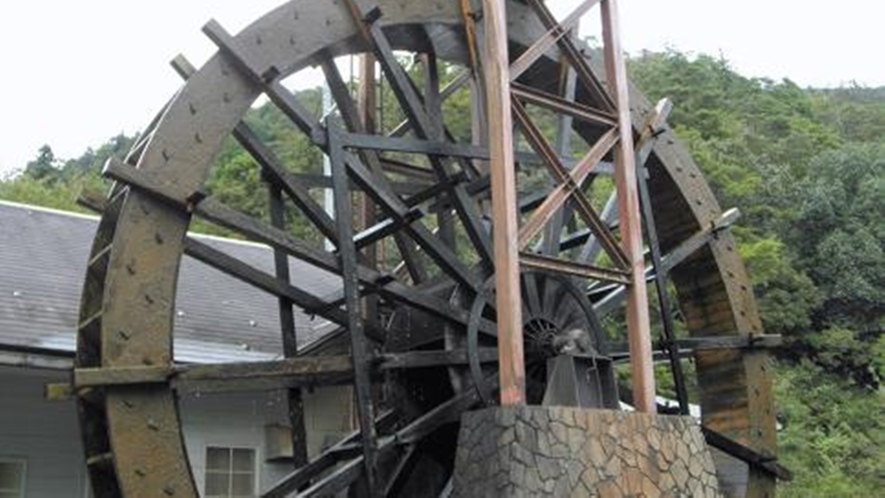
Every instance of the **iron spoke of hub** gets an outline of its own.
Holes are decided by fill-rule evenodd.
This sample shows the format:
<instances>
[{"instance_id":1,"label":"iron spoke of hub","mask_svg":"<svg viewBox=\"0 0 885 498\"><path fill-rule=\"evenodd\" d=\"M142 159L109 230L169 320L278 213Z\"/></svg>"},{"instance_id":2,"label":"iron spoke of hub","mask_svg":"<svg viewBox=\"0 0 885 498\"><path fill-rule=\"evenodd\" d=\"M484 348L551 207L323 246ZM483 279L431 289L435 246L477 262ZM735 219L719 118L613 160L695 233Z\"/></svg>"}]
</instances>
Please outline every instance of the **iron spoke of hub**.
<instances>
[{"instance_id":1,"label":"iron spoke of hub","mask_svg":"<svg viewBox=\"0 0 885 498\"><path fill-rule=\"evenodd\" d=\"M540 298L541 291L538 286L537 275L535 272L527 272L522 275L523 284L525 288L525 299L523 301L527 303L530 316L536 316L541 314L543 310Z\"/></svg>"}]
</instances>

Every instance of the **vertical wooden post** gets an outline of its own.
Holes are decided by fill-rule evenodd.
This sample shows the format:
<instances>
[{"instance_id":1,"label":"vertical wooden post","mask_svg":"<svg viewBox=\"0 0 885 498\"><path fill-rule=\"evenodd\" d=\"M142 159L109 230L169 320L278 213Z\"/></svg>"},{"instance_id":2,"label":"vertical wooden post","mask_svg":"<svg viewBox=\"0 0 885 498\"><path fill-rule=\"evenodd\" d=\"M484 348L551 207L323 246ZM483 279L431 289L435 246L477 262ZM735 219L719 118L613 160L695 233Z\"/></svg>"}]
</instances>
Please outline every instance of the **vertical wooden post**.
<instances>
[{"instance_id":1,"label":"vertical wooden post","mask_svg":"<svg viewBox=\"0 0 885 498\"><path fill-rule=\"evenodd\" d=\"M340 132L330 120L325 121L328 144L328 155L330 159L335 206L335 218L338 237L338 250L342 272L345 301L348 319L347 327L351 341L351 353L363 456L365 496L374 497L379 495L377 484L377 434L375 424L375 411L372 393L370 347L365 335L360 302L356 247L353 241L353 209L349 182L345 162L345 151L341 143Z\"/></svg>"},{"instance_id":2,"label":"vertical wooden post","mask_svg":"<svg viewBox=\"0 0 885 498\"><path fill-rule=\"evenodd\" d=\"M365 134L376 134L376 82L375 59L369 52L359 55L359 70L357 92L357 104L360 120L363 125ZM375 213L375 205L371 198L365 193L361 193L356 196L359 200L358 225L361 230L373 226L376 220ZM365 317L370 324L375 324L377 320L378 303L377 296L370 296L365 299ZM378 263L378 254L377 245L372 244L363 248L363 254L370 267L377 268Z\"/></svg>"},{"instance_id":3,"label":"vertical wooden post","mask_svg":"<svg viewBox=\"0 0 885 498\"><path fill-rule=\"evenodd\" d=\"M628 94L628 84L620 39L616 0L602 0L601 7L605 60L608 86L616 105L620 140L614 151L618 214L622 248L630 263L631 274L626 307L627 325L635 408L640 412L654 413L656 409L648 301L646 288L640 213L634 152L633 133Z\"/></svg>"},{"instance_id":4,"label":"vertical wooden post","mask_svg":"<svg viewBox=\"0 0 885 498\"><path fill-rule=\"evenodd\" d=\"M298 468L308 463L306 429L302 391L298 389L288 389L287 394L289 420L291 425L291 436L294 466ZM281 296L278 300L279 315L284 353L287 358L295 357L298 353L296 330L293 307L293 302ZM275 183L269 183L269 193L270 203L269 208L272 227L286 231L285 208L281 187ZM289 257L282 251L275 249L274 254L275 270L276 278L284 282L290 282Z\"/></svg>"},{"instance_id":5,"label":"vertical wooden post","mask_svg":"<svg viewBox=\"0 0 885 498\"><path fill-rule=\"evenodd\" d=\"M518 250L517 245L518 223L516 209L517 203L516 182L513 152L512 121L510 106L509 66L505 4L504 0L483 0L485 41L482 55L483 75L486 91L487 122L489 137L490 163L494 240L494 254L499 360L500 400L502 405L524 404L525 400L525 381Z\"/></svg>"}]
</instances>

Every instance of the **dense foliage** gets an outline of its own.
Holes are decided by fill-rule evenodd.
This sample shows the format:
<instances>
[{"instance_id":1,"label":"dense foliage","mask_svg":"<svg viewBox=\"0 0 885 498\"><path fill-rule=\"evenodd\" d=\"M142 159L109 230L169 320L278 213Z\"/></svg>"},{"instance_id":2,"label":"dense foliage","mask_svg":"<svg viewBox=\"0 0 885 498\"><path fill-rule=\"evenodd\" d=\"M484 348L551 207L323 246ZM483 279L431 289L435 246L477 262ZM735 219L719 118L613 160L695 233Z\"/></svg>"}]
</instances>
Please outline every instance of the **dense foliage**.
<instances>
[{"instance_id":1,"label":"dense foliage","mask_svg":"<svg viewBox=\"0 0 885 498\"><path fill-rule=\"evenodd\" d=\"M803 90L792 82L744 78L730 69L726 61L706 56L690 57L679 52L645 53L629 62L633 79L652 99L670 97L676 105L670 121L706 174L723 206L739 206L744 215L736 231L743 255L754 282L766 331L787 336L789 344L780 351L776 392L781 430L779 437L784 462L796 472L796 480L781 492L787 496L873 496L882 485L885 473L882 378L885 371L885 199L885 90L855 87L826 90Z\"/></svg>"},{"instance_id":2,"label":"dense foliage","mask_svg":"<svg viewBox=\"0 0 885 498\"><path fill-rule=\"evenodd\" d=\"M706 56L693 57L677 52L645 53L630 60L631 76L652 100L667 96L676 104L670 121L706 174L723 206L739 206L744 216L735 230L754 282L766 331L785 335L788 345L778 352L777 398L783 462L796 473L796 481L783 489L786 496L872 496L885 482L885 437L882 378L885 373L885 181L885 88L802 89L793 82L746 78L733 71L726 61ZM46 145L20 173L0 182L0 198L73 210L73 200L79 189L100 187L99 167L110 154L123 155L134 139L120 136L74 160L60 161ZM230 142L220 154L208 189L226 202L254 215L266 215L267 197L253 160ZM267 105L253 109L247 118L263 141L294 171L317 174L322 157L280 113ZM451 125L458 135L469 130L466 93L459 92L449 101ZM299 97L320 115L318 91L310 90ZM319 240L293 213L294 228L302 238ZM380 123L387 131L393 128L402 116L390 112ZM388 89L381 98L392 99Z\"/></svg>"}]
</instances>

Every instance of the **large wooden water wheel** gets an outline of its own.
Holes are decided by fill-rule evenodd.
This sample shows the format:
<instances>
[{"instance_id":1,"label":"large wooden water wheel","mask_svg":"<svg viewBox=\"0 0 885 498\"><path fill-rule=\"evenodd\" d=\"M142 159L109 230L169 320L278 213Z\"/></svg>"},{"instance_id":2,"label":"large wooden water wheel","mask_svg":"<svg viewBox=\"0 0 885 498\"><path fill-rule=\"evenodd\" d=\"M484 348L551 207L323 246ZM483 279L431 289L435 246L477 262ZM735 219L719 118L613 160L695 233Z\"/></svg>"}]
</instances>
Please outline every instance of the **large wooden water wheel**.
<instances>
[{"instance_id":1,"label":"large wooden water wheel","mask_svg":"<svg viewBox=\"0 0 885 498\"><path fill-rule=\"evenodd\" d=\"M494 399L496 359L489 187L476 45L482 42L482 12L468 1L296 0L275 9L233 37L212 21L203 29L220 49L199 71L177 58L176 67L188 80L145 131L125 162L109 163L106 173L117 182L105 202L83 294L75 379L85 451L96 496L197 496L175 402L179 391L210 384L214 390L283 389L289 392L297 455L300 386L353 384L361 430L308 461L296 457L298 467L263 496L318 496L367 485L378 495L440 495L451 479L458 414ZM508 2L515 122L522 138L518 145L520 240L524 268L521 283L529 401L537 401L545 383L544 362L566 343L619 359L625 278L609 181L615 122L599 62L568 33L577 15L558 24L539 0ZM723 213L699 170L663 122L665 108L654 109L635 90L631 96L644 195L649 253L648 277L673 288L661 293L661 357L693 354L705 427L750 462L748 493L769 490L775 432L767 356L756 347L764 339L751 288L729 229L734 212ZM280 301L284 360L251 364L175 366L172 339L178 270L184 257L191 257L261 289ZM253 155L270 190L270 216L264 220L231 209L204 189L217 154L230 136ZM242 119L253 103L264 95L330 159L331 175L321 180L291 171ZM366 52L379 62L382 84L390 89L405 122L391 130L367 124L333 58ZM195 216L274 248L278 273L265 273L186 234ZM283 81L310 66L321 66L338 109L324 117L307 110ZM341 292L330 297L310 294L287 272L290 257L342 276ZM290 317L293 305L341 326L314 345L298 350ZM474 102L473 135L458 136L447 127L445 98L456 91L469 91ZM282 215L293 206L327 248L292 236ZM358 204L372 206L355 227L351 192L363 192ZM321 206L318 188L335 190L334 216ZM415 55L422 82L403 67L404 55ZM687 337L673 338L674 329L687 330ZM668 299L679 309L674 323ZM383 243L389 258L376 255Z\"/></svg>"}]
</instances>

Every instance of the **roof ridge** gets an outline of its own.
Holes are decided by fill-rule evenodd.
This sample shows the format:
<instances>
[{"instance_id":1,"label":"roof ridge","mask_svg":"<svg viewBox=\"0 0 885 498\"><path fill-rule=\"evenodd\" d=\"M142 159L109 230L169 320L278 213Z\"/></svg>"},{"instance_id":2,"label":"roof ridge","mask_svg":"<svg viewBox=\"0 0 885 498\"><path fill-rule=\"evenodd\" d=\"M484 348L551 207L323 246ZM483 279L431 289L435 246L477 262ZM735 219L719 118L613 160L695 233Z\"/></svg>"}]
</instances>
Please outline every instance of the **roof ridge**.
<instances>
[{"instance_id":1,"label":"roof ridge","mask_svg":"<svg viewBox=\"0 0 885 498\"><path fill-rule=\"evenodd\" d=\"M64 210L29 204L0 199L0 205L20 209L43 212L45 213L82 219L87 219L93 221L99 221L99 216L72 211Z\"/></svg>"},{"instance_id":2,"label":"roof ridge","mask_svg":"<svg viewBox=\"0 0 885 498\"><path fill-rule=\"evenodd\" d=\"M40 212L55 215L98 222L100 220L100 216L36 205L0 199L0 206L4 206L13 208ZM197 238L258 248L271 249L267 244L251 241L189 231L188 234Z\"/></svg>"}]
</instances>

